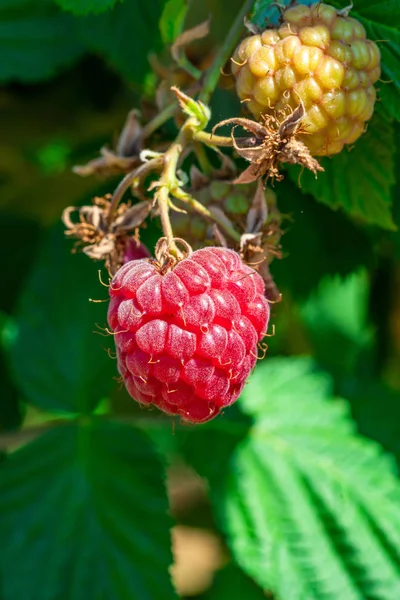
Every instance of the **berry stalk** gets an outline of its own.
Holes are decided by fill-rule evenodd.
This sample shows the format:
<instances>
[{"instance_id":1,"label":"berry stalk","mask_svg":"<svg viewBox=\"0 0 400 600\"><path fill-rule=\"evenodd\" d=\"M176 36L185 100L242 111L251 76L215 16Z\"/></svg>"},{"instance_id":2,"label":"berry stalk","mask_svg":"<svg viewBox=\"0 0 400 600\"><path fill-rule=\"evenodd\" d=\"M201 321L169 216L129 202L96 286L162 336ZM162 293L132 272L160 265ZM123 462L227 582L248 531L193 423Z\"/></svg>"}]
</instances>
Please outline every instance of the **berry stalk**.
<instances>
[{"instance_id":1,"label":"berry stalk","mask_svg":"<svg viewBox=\"0 0 400 600\"><path fill-rule=\"evenodd\" d=\"M177 186L176 170L179 158L182 151L182 146L176 142L170 146L170 147L164 155L163 160L163 170L159 181L157 184L158 189L155 197L158 203L162 227L163 231L168 243L169 251L174 255L179 255L179 252L174 242L174 237L171 223L169 215L170 194Z\"/></svg>"},{"instance_id":2,"label":"berry stalk","mask_svg":"<svg viewBox=\"0 0 400 600\"><path fill-rule=\"evenodd\" d=\"M255 0L246 0L240 10L214 60L212 65L206 73L201 91L198 99L205 103L209 102L220 77L222 69L229 59L232 53L232 51L239 39L243 28L243 22L248 12L252 9Z\"/></svg>"}]
</instances>

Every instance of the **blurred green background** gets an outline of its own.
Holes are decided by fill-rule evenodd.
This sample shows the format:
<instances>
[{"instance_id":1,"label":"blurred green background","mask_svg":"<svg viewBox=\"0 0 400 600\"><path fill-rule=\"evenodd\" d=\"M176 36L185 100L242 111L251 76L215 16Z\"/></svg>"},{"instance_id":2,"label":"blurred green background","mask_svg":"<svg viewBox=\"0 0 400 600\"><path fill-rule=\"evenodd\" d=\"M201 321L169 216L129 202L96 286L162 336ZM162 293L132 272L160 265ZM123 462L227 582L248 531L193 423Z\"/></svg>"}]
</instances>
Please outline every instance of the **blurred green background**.
<instances>
[{"instance_id":1,"label":"blurred green background","mask_svg":"<svg viewBox=\"0 0 400 600\"><path fill-rule=\"evenodd\" d=\"M72 173L72 167L96 157L101 146L113 147L129 110L136 107L149 114L159 80L149 66L149 54L157 55L162 64L171 64L169 47L182 24L186 4L177 0L141 2L133 0L118 2L7 0L0 2L0 98L1 120L0 155L0 244L2 259L0 306L0 451L14 450L57 419L84 421L89 413L118 415L126 420L144 416L115 381L116 367L105 351L113 342L94 333L97 324L105 325L105 304L91 304L88 298L105 299L108 293L99 283L96 267L86 256L71 254L72 242L65 239L60 217L65 206L87 204L94 196L112 192L119 179L84 178ZM269 340L268 358L306 356L331 379L331 395L347 398L357 430L400 459L400 231L400 129L398 125L400 66L395 73L391 65L400 48L397 25L390 34L391 14L382 12L383 34L372 3L365 3L366 18L383 38L393 34L392 53L388 58L390 83L368 132L354 151L329 162L317 182L304 174L300 190L296 169L275 187L280 210L284 214L283 259L272 264L271 271L284 297L281 303L272 306L272 317L277 334ZM10 551L1 550L0 598L18 600L72 598L171 598L172 591L138 591L134 597L135 578L130 588L121 573L131 572L125 556L112 556L116 575L109 587L102 582L101 568L89 551L84 552L77 531L70 556L55 560L44 579L37 575L56 546L72 543L66 529L50 540L45 526L35 524L32 514L41 514L49 529L53 527L47 511L55 498L60 500L70 485L79 486L69 473L55 491L47 482L63 473L63 453L69 442L68 433L36 448L37 456L55 457L52 464L42 463L28 447L16 467L2 454L5 476L0 482L0 546L7 546L10 532L22 539L10 541ZM159 429L157 417L151 413L150 437L167 457L168 489L175 526L175 581L182 597L248 599L266 596L231 560L231 555L211 507L204 481L183 462L179 436L171 436L171 424ZM241 3L237 0L210 0L192 3L186 20L190 25L212 15L210 36L193 49L194 60L206 48L212 52L225 35ZM82 563L95 564L96 585L83 576L59 589L53 580L60 569L71 569L78 554ZM236 115L238 105L232 91L220 88L212 99L213 122ZM152 220L141 239L151 247L159 234L158 223ZM83 515L76 528L87 526L95 547L95 526ZM107 441L101 441L100 465L108 465ZM176 129L170 120L160 133L171 140ZM393 592L366 595L360 597L397 599ZM136 470L142 457L134 455L128 460L129 468ZM165 526L165 565L169 560L167 522ZM153 562L152 550L147 548L140 560ZM56 527L65 517L61 506L59 515L52 515ZM98 455L95 437L76 444L91 444ZM225 566L210 590L215 570ZM110 448L116 451L110 420ZM159 586L169 585L166 569ZM93 7L111 10L88 15ZM240 559L238 563L249 575L255 576ZM393 15L398 14L400 3L394 2ZM64 511L73 515L73 501ZM115 490L115 498L123 497L123 491ZM36 478L37 491L28 484ZM23 568L16 560L26 556ZM128 465L120 473L128 478ZM26 526L31 534L22 540ZM238 416L232 408L232 422Z\"/></svg>"}]
</instances>

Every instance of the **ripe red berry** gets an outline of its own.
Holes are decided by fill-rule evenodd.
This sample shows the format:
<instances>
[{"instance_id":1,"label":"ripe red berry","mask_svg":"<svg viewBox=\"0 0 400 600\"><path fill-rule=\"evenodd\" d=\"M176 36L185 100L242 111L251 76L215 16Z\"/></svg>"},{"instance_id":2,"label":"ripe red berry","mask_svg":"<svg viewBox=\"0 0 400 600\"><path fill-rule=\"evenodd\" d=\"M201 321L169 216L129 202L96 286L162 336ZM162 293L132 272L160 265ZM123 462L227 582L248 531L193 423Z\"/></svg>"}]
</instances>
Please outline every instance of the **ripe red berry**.
<instances>
[{"instance_id":1,"label":"ripe red berry","mask_svg":"<svg viewBox=\"0 0 400 600\"><path fill-rule=\"evenodd\" d=\"M231 404L238 398L256 360L258 343L265 335L269 318L269 305L264 296L264 284L259 274L242 262L238 254L230 250L212 247L198 250L166 271L154 260L145 259L128 262L115 274L110 287L111 299L108 312L109 325L115 335L119 371L131 396L143 405L154 405L168 414L179 415L185 421L198 423L213 419L222 408Z\"/></svg>"}]
</instances>

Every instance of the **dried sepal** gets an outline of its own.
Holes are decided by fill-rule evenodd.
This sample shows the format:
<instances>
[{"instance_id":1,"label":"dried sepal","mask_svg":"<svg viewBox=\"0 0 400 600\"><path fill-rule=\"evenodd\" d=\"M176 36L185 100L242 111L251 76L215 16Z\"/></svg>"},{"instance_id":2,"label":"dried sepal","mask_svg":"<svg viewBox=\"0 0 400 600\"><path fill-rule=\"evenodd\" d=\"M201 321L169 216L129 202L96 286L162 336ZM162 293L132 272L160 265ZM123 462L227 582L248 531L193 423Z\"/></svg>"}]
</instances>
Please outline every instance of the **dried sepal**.
<instances>
[{"instance_id":1,"label":"dried sepal","mask_svg":"<svg viewBox=\"0 0 400 600\"><path fill-rule=\"evenodd\" d=\"M146 201L142 201L129 207L114 220L112 227L112 231L118 235L127 232L131 232L133 231L142 224L149 214L151 210L150 202Z\"/></svg>"},{"instance_id":2,"label":"dried sepal","mask_svg":"<svg viewBox=\"0 0 400 600\"><path fill-rule=\"evenodd\" d=\"M276 204L276 195L271 189L264 189L261 181L259 180L252 204L248 212L245 231L241 237L239 251L243 261L257 271L263 278L266 289L266 296L271 302L280 300L280 294L271 274L269 266L274 258L282 258L280 240L282 233L281 226L282 216Z\"/></svg>"},{"instance_id":3,"label":"dried sepal","mask_svg":"<svg viewBox=\"0 0 400 600\"><path fill-rule=\"evenodd\" d=\"M130 172L141 163L139 156L142 149L142 142L141 138L142 128L139 121L139 113L135 110L131 110L128 115L124 126L121 132L116 145L115 151L105 147L100 148L100 157L91 160L84 165L77 165L72 168L73 172L81 176L86 177L92 175L97 175L106 177Z\"/></svg>"},{"instance_id":4,"label":"dried sepal","mask_svg":"<svg viewBox=\"0 0 400 600\"><path fill-rule=\"evenodd\" d=\"M260 274L265 284L265 295L268 300L275 302L279 300L281 295L270 272L269 265L271 261L271 251L274 256L279 256L278 251L269 247L267 243L263 239L263 235L261 231L260 233L254 234L246 233L241 236L240 247L240 253L242 260Z\"/></svg>"},{"instance_id":5,"label":"dried sepal","mask_svg":"<svg viewBox=\"0 0 400 600\"><path fill-rule=\"evenodd\" d=\"M77 240L76 249L81 249L86 255L95 260L104 260L107 268L112 275L124 262L125 254L134 234L137 244L139 244L138 229L150 213L151 207L150 202L145 201L132 205L124 203L120 204L110 220L111 196L107 195L103 198L95 197L92 205L80 207L68 207L63 211L62 220L66 228L65 234ZM74 213L78 218L73 219Z\"/></svg>"},{"instance_id":6,"label":"dried sepal","mask_svg":"<svg viewBox=\"0 0 400 600\"><path fill-rule=\"evenodd\" d=\"M288 115L282 111L274 115L264 115L262 123L239 117L225 120L219 123L214 127L213 132L223 125L234 125L231 131L232 143L237 153L252 164L236 179L235 183L249 183L261 178L281 180L283 176L278 169L281 163L299 164L315 173L324 170L315 158L313 158L305 144L298 139L298 135L308 133L302 126L302 122L305 112L304 106L300 100L300 105ZM238 125L253 135L245 137L236 137L235 132Z\"/></svg>"},{"instance_id":7,"label":"dried sepal","mask_svg":"<svg viewBox=\"0 0 400 600\"><path fill-rule=\"evenodd\" d=\"M107 256L113 253L115 244L114 236L111 234L107 234L97 243L83 247L82 252L91 258L95 260L106 260Z\"/></svg>"},{"instance_id":8,"label":"dried sepal","mask_svg":"<svg viewBox=\"0 0 400 600\"><path fill-rule=\"evenodd\" d=\"M209 34L210 26L210 19L208 19L203 22L187 30L182 32L175 40L171 48L171 54L174 60L179 64L181 64L182 58L182 54L187 46L193 42L204 38Z\"/></svg>"},{"instance_id":9,"label":"dried sepal","mask_svg":"<svg viewBox=\"0 0 400 600\"><path fill-rule=\"evenodd\" d=\"M205 187L209 182L211 180L194 165L190 166L190 182L192 191L196 191Z\"/></svg>"},{"instance_id":10,"label":"dried sepal","mask_svg":"<svg viewBox=\"0 0 400 600\"><path fill-rule=\"evenodd\" d=\"M212 205L210 206L209 207L209 211L212 216L218 220L220 224L224 224L224 226L228 229L234 229L234 225L232 222L221 208L217 206L213 205Z\"/></svg>"},{"instance_id":11,"label":"dried sepal","mask_svg":"<svg viewBox=\"0 0 400 600\"><path fill-rule=\"evenodd\" d=\"M225 248L229 248L229 245L226 238L225 237L222 233L218 226L214 223L212 231L213 235L218 245Z\"/></svg>"},{"instance_id":12,"label":"dried sepal","mask_svg":"<svg viewBox=\"0 0 400 600\"><path fill-rule=\"evenodd\" d=\"M263 29L254 23L246 17L244 19L244 25L247 31L248 31L254 35L258 35L262 33Z\"/></svg>"},{"instance_id":13,"label":"dried sepal","mask_svg":"<svg viewBox=\"0 0 400 600\"><path fill-rule=\"evenodd\" d=\"M265 172L262 165L252 164L244 170L234 181L235 184L248 184L258 180L264 176Z\"/></svg>"},{"instance_id":14,"label":"dried sepal","mask_svg":"<svg viewBox=\"0 0 400 600\"><path fill-rule=\"evenodd\" d=\"M190 176L190 187L192 191L197 191L202 189L208 185L213 181L217 180L231 182L236 176L237 172L235 163L227 156L221 153L220 157L222 162L218 168L213 169L211 173L207 175L200 171L196 165L192 165L189 172Z\"/></svg>"}]
</instances>

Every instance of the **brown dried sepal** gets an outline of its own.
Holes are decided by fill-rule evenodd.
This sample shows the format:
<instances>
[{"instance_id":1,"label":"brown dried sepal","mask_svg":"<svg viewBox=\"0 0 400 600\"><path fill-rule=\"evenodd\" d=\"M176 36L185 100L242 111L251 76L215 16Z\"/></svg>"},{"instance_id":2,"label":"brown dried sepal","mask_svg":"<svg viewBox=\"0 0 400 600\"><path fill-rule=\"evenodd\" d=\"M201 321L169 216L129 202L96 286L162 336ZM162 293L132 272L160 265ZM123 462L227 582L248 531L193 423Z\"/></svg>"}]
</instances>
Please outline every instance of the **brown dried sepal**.
<instances>
[{"instance_id":1,"label":"brown dried sepal","mask_svg":"<svg viewBox=\"0 0 400 600\"><path fill-rule=\"evenodd\" d=\"M269 266L274 258L282 258L280 239L282 234L281 225L282 217L275 203L267 204L265 193L261 181L259 181L255 195L247 216L246 230L241 236L239 252L243 261L257 271L263 278L265 285L265 294L268 300L272 302L280 301L281 295L276 285L270 272Z\"/></svg>"},{"instance_id":2,"label":"brown dried sepal","mask_svg":"<svg viewBox=\"0 0 400 600\"><path fill-rule=\"evenodd\" d=\"M128 115L124 126L121 132L114 151L104 146L100 150L100 157L90 160L86 165L77 165L73 167L73 172L81 176L86 177L92 175L97 175L105 177L128 173L141 163L139 156L142 149L142 141L141 136L142 132L142 128L139 122L139 113L135 110L131 110Z\"/></svg>"},{"instance_id":3,"label":"brown dried sepal","mask_svg":"<svg viewBox=\"0 0 400 600\"><path fill-rule=\"evenodd\" d=\"M263 124L246 118L233 118L221 121L213 129L213 133L219 127L229 124L234 125L231 132L232 144L239 155L251 163L249 167L239 175L235 182L243 184L252 182L260 178L282 180L283 176L279 170L280 163L298 164L310 170L315 174L319 171L325 171L316 159L311 156L310 152L303 142L297 139L299 135L307 133L301 122L305 112L304 105L300 102L299 106L288 115L283 110L274 115L263 115ZM254 135L240 138L235 137L235 130L238 125Z\"/></svg>"},{"instance_id":4,"label":"brown dried sepal","mask_svg":"<svg viewBox=\"0 0 400 600\"><path fill-rule=\"evenodd\" d=\"M263 239L263 233L257 234L243 234L241 238L240 247L240 253L243 261L260 274L263 279L265 286L265 295L268 300L275 303L281 299L281 295L275 283L270 271L269 264L271 261L271 253L281 258L280 251L273 247L270 247Z\"/></svg>"},{"instance_id":5,"label":"brown dried sepal","mask_svg":"<svg viewBox=\"0 0 400 600\"><path fill-rule=\"evenodd\" d=\"M97 197L93 199L93 204L89 206L77 207L68 207L63 211L62 220L66 228L65 235L77 240L75 250L79 249L92 259L105 261L105 265L112 276L122 266L128 245L132 239L132 233L139 245L139 228L151 211L151 203L146 201L140 202L134 205L121 203L113 214L113 218L109 221L111 194L103 198ZM78 221L72 220L72 213L78 213Z\"/></svg>"}]
</instances>

